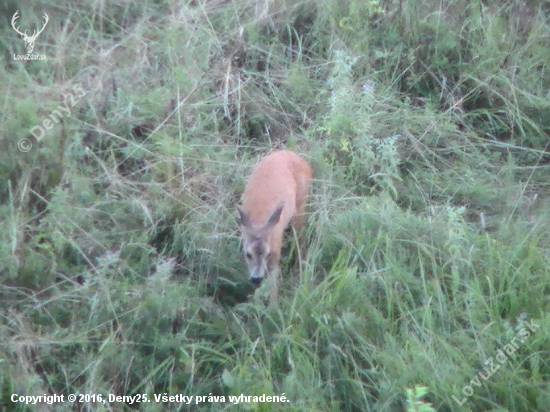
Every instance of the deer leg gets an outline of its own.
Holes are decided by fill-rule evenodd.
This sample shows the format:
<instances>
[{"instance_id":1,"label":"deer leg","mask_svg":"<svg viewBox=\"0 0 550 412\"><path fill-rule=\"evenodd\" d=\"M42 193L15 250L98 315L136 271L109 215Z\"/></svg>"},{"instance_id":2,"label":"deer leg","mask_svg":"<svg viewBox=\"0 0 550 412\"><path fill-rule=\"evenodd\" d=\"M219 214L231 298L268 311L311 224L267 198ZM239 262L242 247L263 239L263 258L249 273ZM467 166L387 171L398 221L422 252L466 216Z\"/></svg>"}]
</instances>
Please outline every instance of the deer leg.
<instances>
[{"instance_id":1,"label":"deer leg","mask_svg":"<svg viewBox=\"0 0 550 412\"><path fill-rule=\"evenodd\" d=\"M269 294L270 298L270 304L273 305L277 305L278 301L278 282L280 274L280 268L278 265L274 270L270 277L272 277L271 282Z\"/></svg>"}]
</instances>

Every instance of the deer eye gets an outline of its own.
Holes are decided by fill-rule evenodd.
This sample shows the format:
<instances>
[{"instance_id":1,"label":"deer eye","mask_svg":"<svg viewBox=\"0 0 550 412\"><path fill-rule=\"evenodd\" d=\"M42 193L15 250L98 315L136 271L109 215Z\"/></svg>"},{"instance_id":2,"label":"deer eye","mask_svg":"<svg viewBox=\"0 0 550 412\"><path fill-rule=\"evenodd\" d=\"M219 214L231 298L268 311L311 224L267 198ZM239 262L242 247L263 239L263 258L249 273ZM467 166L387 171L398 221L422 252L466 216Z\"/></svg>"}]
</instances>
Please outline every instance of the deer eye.
<instances>
[{"instance_id":1,"label":"deer eye","mask_svg":"<svg viewBox=\"0 0 550 412\"><path fill-rule=\"evenodd\" d=\"M251 253L250 252L246 252L245 257L246 255L246 259L251 260L253 257Z\"/></svg>"}]
</instances>

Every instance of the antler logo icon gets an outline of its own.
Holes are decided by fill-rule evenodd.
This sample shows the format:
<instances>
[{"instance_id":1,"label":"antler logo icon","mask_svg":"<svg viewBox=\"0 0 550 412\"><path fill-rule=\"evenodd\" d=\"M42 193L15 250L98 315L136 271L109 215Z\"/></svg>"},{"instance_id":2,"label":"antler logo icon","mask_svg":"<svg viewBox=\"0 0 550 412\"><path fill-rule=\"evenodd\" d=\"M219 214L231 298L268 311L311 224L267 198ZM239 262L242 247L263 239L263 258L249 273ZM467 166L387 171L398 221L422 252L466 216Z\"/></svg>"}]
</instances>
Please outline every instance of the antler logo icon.
<instances>
[{"instance_id":1,"label":"antler logo icon","mask_svg":"<svg viewBox=\"0 0 550 412\"><path fill-rule=\"evenodd\" d=\"M21 32L15 24L17 19L20 16L18 15L19 11L15 11L17 12L13 15L11 23L14 30L20 35L21 35L26 44L26 49L28 54L31 54L34 48L35 42L39 34L43 31L49 20L48 14L44 13L44 22L42 28L39 30L34 32L32 36L28 36L26 32Z\"/></svg>"}]
</instances>

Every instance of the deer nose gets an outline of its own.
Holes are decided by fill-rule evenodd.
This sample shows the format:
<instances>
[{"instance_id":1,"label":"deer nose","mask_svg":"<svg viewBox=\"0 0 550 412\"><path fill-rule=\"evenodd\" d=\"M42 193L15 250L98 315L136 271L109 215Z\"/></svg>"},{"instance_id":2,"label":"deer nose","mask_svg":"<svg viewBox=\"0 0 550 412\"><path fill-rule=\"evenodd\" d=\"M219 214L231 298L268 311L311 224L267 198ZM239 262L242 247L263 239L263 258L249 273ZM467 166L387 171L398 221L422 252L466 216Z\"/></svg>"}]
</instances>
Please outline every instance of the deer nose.
<instances>
[{"instance_id":1,"label":"deer nose","mask_svg":"<svg viewBox=\"0 0 550 412\"><path fill-rule=\"evenodd\" d=\"M254 277L252 278L251 276L250 280L255 286L259 286L263 280L263 278L259 277Z\"/></svg>"}]
</instances>

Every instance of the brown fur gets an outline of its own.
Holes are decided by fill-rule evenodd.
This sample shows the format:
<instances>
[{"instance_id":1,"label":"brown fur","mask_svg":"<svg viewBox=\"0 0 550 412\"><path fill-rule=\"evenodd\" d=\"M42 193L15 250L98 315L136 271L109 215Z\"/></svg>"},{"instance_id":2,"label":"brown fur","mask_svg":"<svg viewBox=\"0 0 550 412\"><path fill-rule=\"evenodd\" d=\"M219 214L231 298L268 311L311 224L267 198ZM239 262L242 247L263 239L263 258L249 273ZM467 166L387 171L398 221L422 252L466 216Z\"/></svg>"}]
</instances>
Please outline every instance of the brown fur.
<instances>
[{"instance_id":1,"label":"brown fur","mask_svg":"<svg viewBox=\"0 0 550 412\"><path fill-rule=\"evenodd\" d=\"M311 167L307 161L293 152L285 150L281 150L270 153L257 164L249 178L243 194L243 203L241 207L237 206L239 216L238 221L240 227L243 244L243 248L249 271L250 280L258 284L268 275L274 277L270 293L271 300L276 302L278 289L279 263L284 230L292 224L298 232L303 224L306 201L312 177Z\"/></svg>"}]
</instances>

